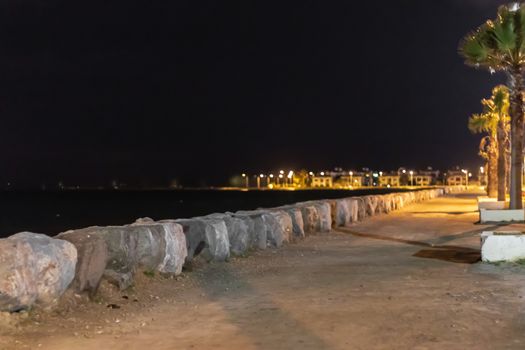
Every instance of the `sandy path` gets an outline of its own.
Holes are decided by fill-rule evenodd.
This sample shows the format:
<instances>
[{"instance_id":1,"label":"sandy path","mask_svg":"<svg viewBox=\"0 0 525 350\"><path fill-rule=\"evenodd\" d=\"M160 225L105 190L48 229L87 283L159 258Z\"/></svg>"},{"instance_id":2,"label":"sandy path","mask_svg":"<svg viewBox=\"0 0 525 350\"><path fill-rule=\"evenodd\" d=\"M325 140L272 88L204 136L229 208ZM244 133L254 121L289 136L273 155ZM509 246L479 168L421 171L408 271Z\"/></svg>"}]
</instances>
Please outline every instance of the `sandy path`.
<instances>
[{"instance_id":1,"label":"sandy path","mask_svg":"<svg viewBox=\"0 0 525 350\"><path fill-rule=\"evenodd\" d=\"M328 235L311 237L298 244L290 245L280 250L269 250L224 264L204 264L174 280L143 277L138 284L137 291L129 291L95 303L79 303L69 309L62 307L60 313L31 313L16 326L2 329L0 348L72 349L391 349L525 349L525 266L497 266L465 263L476 257L479 240L476 233L487 226L474 225L477 215L473 198L457 198L442 198L410 206L399 212L369 219L364 222ZM118 305L117 309L107 308L111 303Z\"/></svg>"}]
</instances>

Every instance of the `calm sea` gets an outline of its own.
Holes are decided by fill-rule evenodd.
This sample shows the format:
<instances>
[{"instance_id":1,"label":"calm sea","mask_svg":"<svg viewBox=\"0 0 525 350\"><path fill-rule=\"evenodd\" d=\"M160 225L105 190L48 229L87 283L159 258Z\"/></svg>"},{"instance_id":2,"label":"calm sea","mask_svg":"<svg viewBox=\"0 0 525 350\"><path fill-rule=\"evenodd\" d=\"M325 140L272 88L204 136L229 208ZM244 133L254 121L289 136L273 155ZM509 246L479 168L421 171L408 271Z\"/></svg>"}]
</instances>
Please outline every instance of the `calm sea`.
<instances>
[{"instance_id":1,"label":"calm sea","mask_svg":"<svg viewBox=\"0 0 525 350\"><path fill-rule=\"evenodd\" d=\"M220 212L255 209L261 207L273 207L307 200L339 198L358 195L387 193L401 190L378 189L366 190L314 190L292 191L230 191L208 190L134 191L70 191L48 192L0 192L0 237L6 237L19 231L29 231L54 235L69 229L80 228L95 225L121 225L130 223L141 217L150 217L154 219L183 218L204 215L216 212Z\"/></svg>"}]
</instances>

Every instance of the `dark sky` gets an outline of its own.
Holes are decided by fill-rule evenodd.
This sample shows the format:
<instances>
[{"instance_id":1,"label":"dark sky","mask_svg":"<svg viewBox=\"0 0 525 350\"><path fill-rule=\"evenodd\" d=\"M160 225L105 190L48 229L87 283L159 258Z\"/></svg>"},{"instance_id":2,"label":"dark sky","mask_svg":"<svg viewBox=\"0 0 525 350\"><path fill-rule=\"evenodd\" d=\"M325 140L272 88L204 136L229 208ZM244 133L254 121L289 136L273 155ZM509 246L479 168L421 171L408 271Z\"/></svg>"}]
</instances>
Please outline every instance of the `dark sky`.
<instances>
[{"instance_id":1,"label":"dark sky","mask_svg":"<svg viewBox=\"0 0 525 350\"><path fill-rule=\"evenodd\" d=\"M477 156L478 136L470 135L466 125L469 114L480 111L480 102L502 78L466 67L457 53L459 38L495 14L500 1L465 0L331 1L186 1L101 1L5 0L0 3L0 110L2 121L0 128L0 181L23 186L62 181L66 183L109 183L112 178L131 183L158 184L175 177L196 183L217 183L234 173L281 168L331 169L335 166L392 169L400 166L445 168L457 165L474 167L482 163Z\"/></svg>"}]
</instances>

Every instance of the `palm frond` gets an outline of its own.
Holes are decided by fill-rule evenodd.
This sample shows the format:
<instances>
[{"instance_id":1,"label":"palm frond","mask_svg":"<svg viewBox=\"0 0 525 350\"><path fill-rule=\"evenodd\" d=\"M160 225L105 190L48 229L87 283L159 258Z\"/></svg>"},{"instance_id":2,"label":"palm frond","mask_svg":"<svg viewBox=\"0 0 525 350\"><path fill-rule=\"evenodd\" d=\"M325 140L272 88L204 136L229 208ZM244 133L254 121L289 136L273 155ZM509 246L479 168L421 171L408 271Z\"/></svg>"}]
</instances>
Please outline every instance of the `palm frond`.
<instances>
[{"instance_id":1,"label":"palm frond","mask_svg":"<svg viewBox=\"0 0 525 350\"><path fill-rule=\"evenodd\" d=\"M469 119L468 123L468 127L471 132L474 133L479 133L486 132L490 130L491 123L490 119L489 114L473 114Z\"/></svg>"},{"instance_id":2,"label":"palm frond","mask_svg":"<svg viewBox=\"0 0 525 350\"><path fill-rule=\"evenodd\" d=\"M465 58L468 65L477 66L486 64L489 54L489 49L481 39L479 33L470 33L460 44L459 51L461 55Z\"/></svg>"},{"instance_id":3,"label":"palm frond","mask_svg":"<svg viewBox=\"0 0 525 350\"><path fill-rule=\"evenodd\" d=\"M497 46L500 51L507 52L511 55L511 51L515 49L517 45L517 35L514 30L515 30L514 23L514 14L504 11L501 15L500 13L498 20L495 22L491 32L496 42Z\"/></svg>"}]
</instances>

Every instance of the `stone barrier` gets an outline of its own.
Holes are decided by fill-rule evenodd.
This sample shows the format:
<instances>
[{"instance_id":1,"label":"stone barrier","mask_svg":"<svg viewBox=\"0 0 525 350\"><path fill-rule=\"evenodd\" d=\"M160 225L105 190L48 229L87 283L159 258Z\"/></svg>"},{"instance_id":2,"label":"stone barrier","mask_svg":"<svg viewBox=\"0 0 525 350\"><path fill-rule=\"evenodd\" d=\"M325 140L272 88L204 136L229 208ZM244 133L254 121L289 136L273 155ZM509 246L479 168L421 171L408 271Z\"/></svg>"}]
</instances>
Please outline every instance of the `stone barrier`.
<instances>
[{"instance_id":1,"label":"stone barrier","mask_svg":"<svg viewBox=\"0 0 525 350\"><path fill-rule=\"evenodd\" d=\"M0 311L14 312L28 309L34 305L40 305L47 307L52 306L66 290L75 276L75 268L77 260L77 252L73 244L60 239L55 239L45 235L26 232L22 232L0 240Z\"/></svg>"},{"instance_id":2,"label":"stone barrier","mask_svg":"<svg viewBox=\"0 0 525 350\"><path fill-rule=\"evenodd\" d=\"M212 214L203 217L154 221L148 218L140 219L131 225L100 227L92 227L64 232L53 238L43 235L25 232L0 240L0 311L16 311L30 308L35 305L46 307L53 305L68 287L79 293L85 292L92 296L96 293L101 281L105 279L122 289L132 286L135 273L140 270L172 275L180 274L183 266L199 256L208 261L227 261L231 255L243 255L254 249L277 248L313 234L329 232L335 227L349 226L368 217L388 213L413 203L431 199L449 193L455 193L456 189L441 188L418 191L302 202L275 208Z\"/></svg>"}]
</instances>

